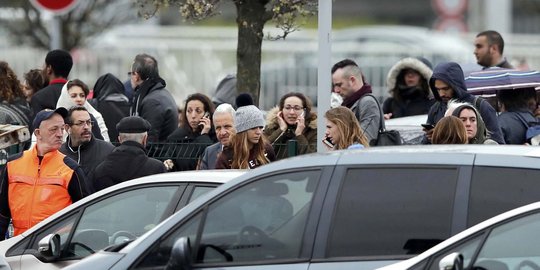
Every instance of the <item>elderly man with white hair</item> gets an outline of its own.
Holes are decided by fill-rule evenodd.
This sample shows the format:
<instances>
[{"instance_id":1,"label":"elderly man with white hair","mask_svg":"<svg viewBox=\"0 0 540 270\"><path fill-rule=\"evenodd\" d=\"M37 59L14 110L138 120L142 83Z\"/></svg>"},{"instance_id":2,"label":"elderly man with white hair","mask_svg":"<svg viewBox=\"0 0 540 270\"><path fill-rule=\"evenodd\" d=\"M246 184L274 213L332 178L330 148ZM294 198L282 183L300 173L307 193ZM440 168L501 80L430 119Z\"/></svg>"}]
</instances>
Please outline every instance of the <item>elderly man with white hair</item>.
<instances>
[{"instance_id":1,"label":"elderly man with white hair","mask_svg":"<svg viewBox=\"0 0 540 270\"><path fill-rule=\"evenodd\" d=\"M207 147L206 148L198 165L198 169L202 170L215 169L217 157L222 151L224 147L229 145L231 136L236 133L235 126L235 111L231 104L223 103L216 108L213 115L213 122L218 142Z\"/></svg>"}]
</instances>

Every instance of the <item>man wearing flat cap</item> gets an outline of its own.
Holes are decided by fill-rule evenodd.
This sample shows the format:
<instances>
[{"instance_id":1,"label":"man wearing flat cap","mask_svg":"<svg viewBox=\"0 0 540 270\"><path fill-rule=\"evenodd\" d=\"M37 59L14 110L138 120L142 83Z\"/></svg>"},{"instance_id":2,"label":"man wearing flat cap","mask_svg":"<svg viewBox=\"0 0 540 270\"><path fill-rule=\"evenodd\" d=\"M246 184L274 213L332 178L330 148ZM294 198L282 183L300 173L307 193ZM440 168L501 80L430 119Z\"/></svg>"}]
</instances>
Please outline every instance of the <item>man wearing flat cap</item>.
<instances>
[{"instance_id":1,"label":"man wearing flat cap","mask_svg":"<svg viewBox=\"0 0 540 270\"><path fill-rule=\"evenodd\" d=\"M116 127L119 134L118 140L121 144L114 149L112 153L107 156L104 161L97 166L91 179L91 183L96 191L100 190L125 181L145 176L155 174L166 172L165 165L158 160L148 157L145 148L148 137L148 132L152 128L148 121L138 116L129 116L120 120Z\"/></svg>"},{"instance_id":2,"label":"man wearing flat cap","mask_svg":"<svg viewBox=\"0 0 540 270\"><path fill-rule=\"evenodd\" d=\"M46 109L37 113L32 126L37 140L36 145L30 149L10 157L4 169L0 185L0 240L4 239L10 219L12 219L14 230L14 235L20 234L51 215L77 201L87 195L84 172L75 161L58 151L61 145L65 126L64 119L69 112L64 108L60 107L55 110Z\"/></svg>"}]
</instances>

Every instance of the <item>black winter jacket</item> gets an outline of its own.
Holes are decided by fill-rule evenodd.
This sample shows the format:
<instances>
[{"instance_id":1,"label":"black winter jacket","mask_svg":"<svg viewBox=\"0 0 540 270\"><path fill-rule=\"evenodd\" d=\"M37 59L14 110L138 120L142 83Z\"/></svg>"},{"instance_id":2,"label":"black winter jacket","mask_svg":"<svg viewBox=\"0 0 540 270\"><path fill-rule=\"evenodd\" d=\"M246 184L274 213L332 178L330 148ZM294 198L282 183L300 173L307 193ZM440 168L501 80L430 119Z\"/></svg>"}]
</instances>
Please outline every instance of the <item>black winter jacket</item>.
<instances>
[{"instance_id":1,"label":"black winter jacket","mask_svg":"<svg viewBox=\"0 0 540 270\"><path fill-rule=\"evenodd\" d=\"M453 98L461 102L466 102L475 106L475 97L471 94L467 92L463 72L459 64L452 62L443 62L435 67L433 74L429 82L434 97L437 102L429 109L427 123L432 124L436 124L444 115L447 109L447 104L442 101L435 87L435 80L438 79L445 82L453 89L454 93ZM486 100L481 100L477 108L484 121L489 132L490 138L500 144L504 144L504 141L501 129L497 120L497 115L495 110Z\"/></svg>"},{"instance_id":2,"label":"black winter jacket","mask_svg":"<svg viewBox=\"0 0 540 270\"><path fill-rule=\"evenodd\" d=\"M207 147L213 144L217 141L214 129L212 128L208 134L201 135L197 133L192 132L189 127L180 127L169 136L167 140L168 153L177 158L173 160L174 164L173 171L179 171L192 170L196 169L197 161L201 158L204 151Z\"/></svg>"},{"instance_id":3,"label":"black winter jacket","mask_svg":"<svg viewBox=\"0 0 540 270\"><path fill-rule=\"evenodd\" d=\"M147 79L135 89L132 105L131 106L130 115L135 116L139 116L149 121L152 127L148 134L148 142L164 142L167 138L178 126L178 109L173 97L165 88L166 84L161 78L157 79Z\"/></svg>"},{"instance_id":4,"label":"black winter jacket","mask_svg":"<svg viewBox=\"0 0 540 270\"><path fill-rule=\"evenodd\" d=\"M89 179L94 170L97 166L100 163L113 151L114 147L111 143L101 140L97 139L93 137L90 141L79 146L74 148L69 145L71 141L71 137L68 136L66 142L60 147L59 151L77 162L83 170L87 179ZM90 189L89 192L93 192Z\"/></svg>"},{"instance_id":5,"label":"black winter jacket","mask_svg":"<svg viewBox=\"0 0 540 270\"><path fill-rule=\"evenodd\" d=\"M116 142L118 139L118 133L115 125L124 117L129 116L130 106L129 100L124 93L124 87L121 81L113 75L109 73L99 77L94 86L94 98L88 101L94 108L101 113L103 117L108 130L109 137L112 142Z\"/></svg>"},{"instance_id":6,"label":"black winter jacket","mask_svg":"<svg viewBox=\"0 0 540 270\"><path fill-rule=\"evenodd\" d=\"M166 172L164 164L158 160L148 157L144 147L139 143L131 141L126 141L114 149L112 153L107 156L96 168L90 181L96 191L100 190L119 183L141 177Z\"/></svg>"}]
</instances>

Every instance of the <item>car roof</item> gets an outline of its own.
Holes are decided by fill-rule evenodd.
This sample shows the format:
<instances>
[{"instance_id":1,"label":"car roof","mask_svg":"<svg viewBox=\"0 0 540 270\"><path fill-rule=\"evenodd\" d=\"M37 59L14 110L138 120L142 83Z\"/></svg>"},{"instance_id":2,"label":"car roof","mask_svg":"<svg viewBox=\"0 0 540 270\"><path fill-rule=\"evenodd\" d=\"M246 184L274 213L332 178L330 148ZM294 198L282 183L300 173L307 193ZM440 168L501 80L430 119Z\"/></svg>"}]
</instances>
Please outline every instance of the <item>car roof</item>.
<instances>
[{"instance_id":1,"label":"car roof","mask_svg":"<svg viewBox=\"0 0 540 270\"><path fill-rule=\"evenodd\" d=\"M169 172L151 175L123 182L112 186L94 193L74 203L52 215L23 233L22 234L26 236L67 212L71 211L71 210L112 192L129 187L132 187L149 183L159 184L166 183L174 183L189 182L215 184L223 184L234 178L244 174L247 170L200 170L196 171Z\"/></svg>"},{"instance_id":2,"label":"car roof","mask_svg":"<svg viewBox=\"0 0 540 270\"><path fill-rule=\"evenodd\" d=\"M392 270L405 269L410 267L432 255L458 242L463 239L468 237L493 225L522 214L540 209L540 202L535 202L530 204L513 209L486 220L463 231L453 236L420 254L410 259L386 266L376 269L379 270Z\"/></svg>"},{"instance_id":3,"label":"car roof","mask_svg":"<svg viewBox=\"0 0 540 270\"><path fill-rule=\"evenodd\" d=\"M216 198L231 189L266 174L279 171L283 172L300 168L306 170L319 168L323 166L331 166L339 164L419 164L459 164L466 162L488 166L503 166L510 166L516 160L508 157L515 156L519 161L517 166L531 167L540 170L540 163L538 159L540 155L540 148L528 146L493 145L419 145L413 146L405 145L403 146L374 147L358 150L345 150L308 154L276 161L252 170L201 196L199 200L185 207L122 249L122 253L130 251L145 241L152 241L160 237L159 234L166 231L186 217L191 215L195 209L199 208L211 198ZM415 159L422 160L415 163Z\"/></svg>"}]
</instances>

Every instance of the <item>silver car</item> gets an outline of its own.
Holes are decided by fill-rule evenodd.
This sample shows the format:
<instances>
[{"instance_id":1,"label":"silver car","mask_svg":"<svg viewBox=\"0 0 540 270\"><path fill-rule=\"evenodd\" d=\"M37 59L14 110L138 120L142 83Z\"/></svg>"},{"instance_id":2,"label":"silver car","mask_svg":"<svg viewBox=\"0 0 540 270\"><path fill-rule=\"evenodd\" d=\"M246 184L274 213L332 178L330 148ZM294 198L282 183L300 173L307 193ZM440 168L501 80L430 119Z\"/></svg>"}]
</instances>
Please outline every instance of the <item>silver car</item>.
<instances>
[{"instance_id":1,"label":"silver car","mask_svg":"<svg viewBox=\"0 0 540 270\"><path fill-rule=\"evenodd\" d=\"M20 235L0 242L0 253L14 270L19 269L59 269L73 263L110 245L117 244L134 239L155 227L160 222L203 194L235 177L242 175L243 171L196 171L158 174L124 182L95 193L75 203L51 216ZM47 246L51 243L56 244L54 252Z\"/></svg>"},{"instance_id":2,"label":"silver car","mask_svg":"<svg viewBox=\"0 0 540 270\"><path fill-rule=\"evenodd\" d=\"M108 248L72 265L68 269L299 269L305 270L340 269L373 269L409 258L484 220L513 208L540 200L540 147L508 146L434 145L426 146L374 147L369 149L341 151L323 154L306 155L274 162L250 171L206 194L133 242Z\"/></svg>"}]
</instances>

